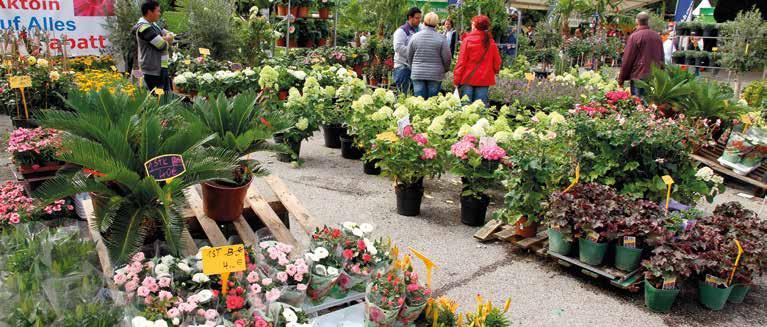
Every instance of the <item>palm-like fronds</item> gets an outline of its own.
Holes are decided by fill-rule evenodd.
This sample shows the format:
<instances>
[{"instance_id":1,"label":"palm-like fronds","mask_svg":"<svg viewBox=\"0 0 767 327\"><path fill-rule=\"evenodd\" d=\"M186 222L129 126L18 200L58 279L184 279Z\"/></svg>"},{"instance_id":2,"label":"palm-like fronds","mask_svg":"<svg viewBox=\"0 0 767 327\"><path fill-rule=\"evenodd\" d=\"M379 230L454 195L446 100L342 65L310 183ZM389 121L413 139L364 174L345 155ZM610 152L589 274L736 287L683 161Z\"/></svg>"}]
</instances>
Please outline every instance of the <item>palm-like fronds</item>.
<instances>
[{"instance_id":1,"label":"palm-like fronds","mask_svg":"<svg viewBox=\"0 0 767 327\"><path fill-rule=\"evenodd\" d=\"M683 74L670 75L672 74L654 66L650 75L645 80L637 81L637 87L645 90L645 94L644 99L650 103L659 105L664 104L668 104L675 105L679 104L682 98L690 93L687 76Z\"/></svg>"},{"instance_id":2,"label":"palm-like fronds","mask_svg":"<svg viewBox=\"0 0 767 327\"><path fill-rule=\"evenodd\" d=\"M178 110L179 102L174 102L162 106L145 95L134 97L104 91L86 94L72 92L66 102L74 112L45 111L39 119L41 125L64 131L63 149L59 159L98 171L98 175L89 177L81 173L59 176L40 187L35 195L49 202L68 195L84 192L97 193L100 206L96 212L96 226L102 233L114 260L119 262L125 260L141 246L148 235L161 227L169 248L177 254L182 247L179 239L185 223L176 209L183 200L183 189L203 181L227 177L238 164L237 154L225 149L203 146L216 138L214 134L204 129L164 127L159 111L170 112ZM150 159L164 154L181 154L187 167L184 174L170 182L158 182L146 174L144 163Z\"/></svg>"},{"instance_id":3,"label":"palm-like fronds","mask_svg":"<svg viewBox=\"0 0 767 327\"><path fill-rule=\"evenodd\" d=\"M720 118L726 121L732 119L739 117L740 114L744 112L743 108L737 105L737 101L733 101L728 93L724 92L715 82L705 82L702 81L690 83L690 94L681 102L685 109L684 112L688 117L711 118Z\"/></svg>"}]
</instances>

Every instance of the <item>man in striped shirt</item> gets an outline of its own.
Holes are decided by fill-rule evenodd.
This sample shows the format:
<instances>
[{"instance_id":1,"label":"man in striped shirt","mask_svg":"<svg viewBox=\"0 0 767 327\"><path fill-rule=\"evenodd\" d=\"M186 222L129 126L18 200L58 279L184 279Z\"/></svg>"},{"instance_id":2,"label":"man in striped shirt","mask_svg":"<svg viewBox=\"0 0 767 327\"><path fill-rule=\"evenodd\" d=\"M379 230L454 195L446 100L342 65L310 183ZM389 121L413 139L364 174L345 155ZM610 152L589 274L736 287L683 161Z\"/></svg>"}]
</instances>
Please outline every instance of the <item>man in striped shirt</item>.
<instances>
[{"instance_id":1,"label":"man in striped shirt","mask_svg":"<svg viewBox=\"0 0 767 327\"><path fill-rule=\"evenodd\" d=\"M150 91L159 88L169 93L171 84L168 71L169 59L169 49L174 37L173 33L158 27L155 23L160 19L161 13L161 9L159 3L155 0L146 0L141 6L142 16L132 30L132 33L135 34L138 46L138 55L139 67L144 76L145 84Z\"/></svg>"}]
</instances>

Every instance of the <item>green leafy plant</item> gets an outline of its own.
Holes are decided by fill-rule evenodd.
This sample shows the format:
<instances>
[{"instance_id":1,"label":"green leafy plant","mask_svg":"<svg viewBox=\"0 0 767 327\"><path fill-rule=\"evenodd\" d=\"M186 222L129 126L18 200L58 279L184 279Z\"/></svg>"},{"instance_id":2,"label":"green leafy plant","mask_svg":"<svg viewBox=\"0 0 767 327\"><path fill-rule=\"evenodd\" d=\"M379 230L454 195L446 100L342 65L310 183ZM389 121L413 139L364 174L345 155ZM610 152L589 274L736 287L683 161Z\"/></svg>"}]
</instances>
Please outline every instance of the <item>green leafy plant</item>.
<instances>
[{"instance_id":1,"label":"green leafy plant","mask_svg":"<svg viewBox=\"0 0 767 327\"><path fill-rule=\"evenodd\" d=\"M671 107L678 106L683 97L687 96L690 92L688 84L688 78L685 74L679 75L673 75L672 71L665 71L653 66L651 73L646 79L642 80L636 81L637 87L645 91L644 100L651 104L654 104L660 107Z\"/></svg>"},{"instance_id":2,"label":"green leafy plant","mask_svg":"<svg viewBox=\"0 0 767 327\"><path fill-rule=\"evenodd\" d=\"M445 155L439 153L429 141L424 134L415 134L411 126L400 136L391 131L380 133L373 142L368 158L381 160L378 164L384 174L393 177L396 182L402 184L413 184L425 177L432 177L441 175L444 170Z\"/></svg>"},{"instance_id":3,"label":"green leafy plant","mask_svg":"<svg viewBox=\"0 0 767 327\"><path fill-rule=\"evenodd\" d=\"M234 42L235 33L233 33L235 28L235 7L234 2L226 0L188 0L187 4L187 8L189 12L189 29L188 34L190 47L195 53L198 48L206 48L210 49L212 58L225 59L232 55L236 49L236 42Z\"/></svg>"},{"instance_id":4,"label":"green leafy plant","mask_svg":"<svg viewBox=\"0 0 767 327\"><path fill-rule=\"evenodd\" d=\"M737 101L733 101L731 95L720 88L717 82L700 81L696 81L688 84L690 92L682 101L681 103L684 108L684 114L690 117L721 119L725 121L738 118L741 114L745 113L744 108L738 105Z\"/></svg>"},{"instance_id":5,"label":"green leafy plant","mask_svg":"<svg viewBox=\"0 0 767 327\"><path fill-rule=\"evenodd\" d=\"M723 23L720 29L720 41L719 48L722 53L722 62L723 66L741 73L763 68L767 60L767 23L763 20L760 11L757 9L749 11L743 11L739 13L735 19L731 22Z\"/></svg>"},{"instance_id":6,"label":"green leafy plant","mask_svg":"<svg viewBox=\"0 0 767 327\"><path fill-rule=\"evenodd\" d=\"M77 92L70 94L66 101L72 111L43 111L39 120L43 126L65 131L62 146L70 150L59 155L58 159L84 167L87 171L78 171L62 174L42 185L35 194L47 202L84 192L94 192L95 223L102 234L114 260L120 262L139 249L146 238L161 229L169 249L176 254L182 249L181 236L185 223L179 212L179 204L184 201L183 190L202 181L228 177L236 165L236 155L230 151L202 147L217 137L200 129L178 128L162 118L165 112L174 112L177 102L161 106L156 99L141 94L132 97L121 94L111 94L106 90L84 94ZM145 162L155 157L169 154L182 155L186 169L185 173L171 181L159 182L147 174Z\"/></svg>"}]
</instances>

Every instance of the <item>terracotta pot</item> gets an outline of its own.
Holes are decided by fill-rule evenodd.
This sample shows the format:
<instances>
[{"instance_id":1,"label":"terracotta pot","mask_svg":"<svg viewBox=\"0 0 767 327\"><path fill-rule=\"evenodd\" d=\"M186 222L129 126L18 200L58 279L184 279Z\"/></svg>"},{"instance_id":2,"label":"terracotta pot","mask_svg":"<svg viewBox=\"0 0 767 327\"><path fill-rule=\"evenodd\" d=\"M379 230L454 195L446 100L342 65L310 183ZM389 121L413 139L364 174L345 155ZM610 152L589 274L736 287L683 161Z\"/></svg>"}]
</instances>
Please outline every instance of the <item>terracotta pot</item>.
<instances>
[{"instance_id":1,"label":"terracotta pot","mask_svg":"<svg viewBox=\"0 0 767 327\"><path fill-rule=\"evenodd\" d=\"M283 38L281 38L277 40L277 46L284 47L286 44L285 39Z\"/></svg>"},{"instance_id":2,"label":"terracotta pot","mask_svg":"<svg viewBox=\"0 0 767 327\"><path fill-rule=\"evenodd\" d=\"M298 9L297 16L301 18L305 18L309 17L309 7L299 7L298 6L297 11Z\"/></svg>"},{"instance_id":3,"label":"terracotta pot","mask_svg":"<svg viewBox=\"0 0 767 327\"><path fill-rule=\"evenodd\" d=\"M327 39L325 38L320 38L318 41L318 45L321 46L325 46L327 43Z\"/></svg>"},{"instance_id":4,"label":"terracotta pot","mask_svg":"<svg viewBox=\"0 0 767 327\"><path fill-rule=\"evenodd\" d=\"M289 48L296 48L298 47L297 42L298 41L294 38L293 38L289 40Z\"/></svg>"},{"instance_id":5,"label":"terracotta pot","mask_svg":"<svg viewBox=\"0 0 767 327\"><path fill-rule=\"evenodd\" d=\"M296 7L291 7L290 10L290 14L295 17L299 16L298 15L298 9L300 8Z\"/></svg>"},{"instance_id":6,"label":"terracotta pot","mask_svg":"<svg viewBox=\"0 0 767 327\"><path fill-rule=\"evenodd\" d=\"M278 94L279 100L286 100L288 96L288 90L280 90Z\"/></svg>"},{"instance_id":7,"label":"terracotta pot","mask_svg":"<svg viewBox=\"0 0 767 327\"><path fill-rule=\"evenodd\" d=\"M315 47L315 43L313 39L308 39L310 40L306 40L304 46L308 48L313 48Z\"/></svg>"},{"instance_id":8,"label":"terracotta pot","mask_svg":"<svg viewBox=\"0 0 767 327\"><path fill-rule=\"evenodd\" d=\"M388 85L388 79L382 79L380 85Z\"/></svg>"},{"instance_id":9,"label":"terracotta pot","mask_svg":"<svg viewBox=\"0 0 767 327\"><path fill-rule=\"evenodd\" d=\"M374 78L370 78L369 81L369 85L372 86L376 86L378 85L378 81Z\"/></svg>"},{"instance_id":10,"label":"terracotta pot","mask_svg":"<svg viewBox=\"0 0 767 327\"><path fill-rule=\"evenodd\" d=\"M527 217L522 217L514 224L515 228L515 234L527 238L531 238L536 236L537 232L538 222L532 222L528 223Z\"/></svg>"},{"instance_id":11,"label":"terracotta pot","mask_svg":"<svg viewBox=\"0 0 767 327\"><path fill-rule=\"evenodd\" d=\"M328 8L320 8L319 10L318 8L319 16L322 19L328 19L330 16L330 9Z\"/></svg>"},{"instance_id":12,"label":"terracotta pot","mask_svg":"<svg viewBox=\"0 0 767 327\"><path fill-rule=\"evenodd\" d=\"M246 196L248 188L253 180L241 186L228 186L218 182L214 181L202 183L203 207L205 214L210 218L217 222L230 222L236 219L242 215L243 211L244 200Z\"/></svg>"},{"instance_id":13,"label":"terracotta pot","mask_svg":"<svg viewBox=\"0 0 767 327\"><path fill-rule=\"evenodd\" d=\"M288 11L288 7L279 5L277 6L278 16L287 16Z\"/></svg>"}]
</instances>

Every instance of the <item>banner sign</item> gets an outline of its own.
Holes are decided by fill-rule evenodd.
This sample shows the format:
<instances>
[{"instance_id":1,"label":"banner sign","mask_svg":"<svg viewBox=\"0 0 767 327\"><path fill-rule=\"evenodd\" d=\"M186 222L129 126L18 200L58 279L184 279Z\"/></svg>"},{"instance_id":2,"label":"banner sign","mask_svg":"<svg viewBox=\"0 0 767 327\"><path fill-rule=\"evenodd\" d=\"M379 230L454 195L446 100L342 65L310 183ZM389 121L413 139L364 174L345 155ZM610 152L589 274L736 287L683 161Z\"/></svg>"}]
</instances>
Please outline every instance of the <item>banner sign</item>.
<instances>
[{"instance_id":1,"label":"banner sign","mask_svg":"<svg viewBox=\"0 0 767 327\"><path fill-rule=\"evenodd\" d=\"M99 55L107 49L108 43L106 32L102 26L107 16L112 16L114 11L113 0L0 0L0 29L4 30L23 31L30 33L40 32L47 33L49 41L47 47L53 54L61 54L65 51L68 56ZM67 41L61 42L62 36L66 36Z\"/></svg>"},{"instance_id":2,"label":"banner sign","mask_svg":"<svg viewBox=\"0 0 767 327\"><path fill-rule=\"evenodd\" d=\"M691 17L693 9L694 2L691 0L678 0L676 9L675 14L675 22L690 21L692 17Z\"/></svg>"}]
</instances>

